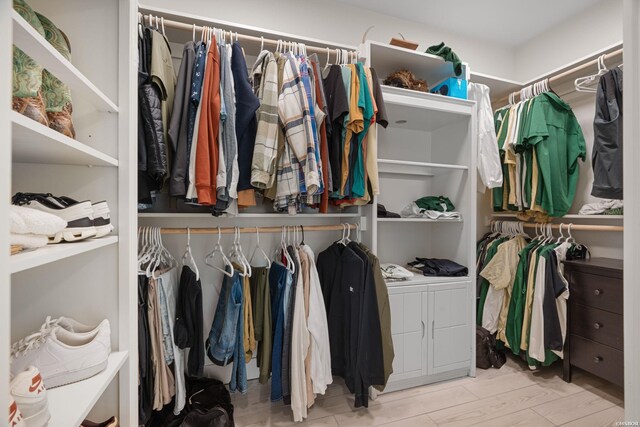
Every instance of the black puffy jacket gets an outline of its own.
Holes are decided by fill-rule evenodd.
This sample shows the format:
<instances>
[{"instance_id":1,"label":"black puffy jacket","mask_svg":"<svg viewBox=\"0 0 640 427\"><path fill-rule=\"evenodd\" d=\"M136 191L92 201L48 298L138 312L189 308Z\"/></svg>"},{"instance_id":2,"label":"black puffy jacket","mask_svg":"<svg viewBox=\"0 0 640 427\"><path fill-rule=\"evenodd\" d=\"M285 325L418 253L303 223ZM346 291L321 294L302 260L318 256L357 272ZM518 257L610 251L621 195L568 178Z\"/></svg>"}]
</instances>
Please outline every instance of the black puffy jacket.
<instances>
[{"instance_id":1,"label":"black puffy jacket","mask_svg":"<svg viewBox=\"0 0 640 427\"><path fill-rule=\"evenodd\" d=\"M139 86L139 99L140 117L142 121L139 125L143 128L147 156L146 167L147 174L160 186L167 175L167 160L166 145L164 139L160 91L157 85L153 83L147 83Z\"/></svg>"}]
</instances>

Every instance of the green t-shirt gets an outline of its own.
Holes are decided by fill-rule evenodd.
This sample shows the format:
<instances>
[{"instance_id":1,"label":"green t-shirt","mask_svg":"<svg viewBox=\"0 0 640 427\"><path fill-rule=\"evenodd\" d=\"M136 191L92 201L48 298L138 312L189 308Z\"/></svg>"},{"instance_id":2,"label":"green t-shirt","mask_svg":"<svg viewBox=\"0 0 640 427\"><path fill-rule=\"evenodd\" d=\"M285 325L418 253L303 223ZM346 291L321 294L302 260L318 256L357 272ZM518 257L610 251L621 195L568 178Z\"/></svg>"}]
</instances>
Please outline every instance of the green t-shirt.
<instances>
[{"instance_id":1,"label":"green t-shirt","mask_svg":"<svg viewBox=\"0 0 640 427\"><path fill-rule=\"evenodd\" d=\"M517 355L520 353L521 336L527 287L527 277L529 269L530 254L533 249L538 246L539 242L535 241L530 243L521 250L519 254L519 261L516 272L509 308L505 333L509 345L513 353Z\"/></svg>"},{"instance_id":2,"label":"green t-shirt","mask_svg":"<svg viewBox=\"0 0 640 427\"><path fill-rule=\"evenodd\" d=\"M584 137L580 126L569 105L553 93L547 92L533 98L529 116L529 123L524 143L536 150L542 190L538 195L541 201L540 206L551 216L563 216L569 211L575 195L579 173L578 159L584 160L586 155L586 147Z\"/></svg>"},{"instance_id":3,"label":"green t-shirt","mask_svg":"<svg viewBox=\"0 0 640 427\"><path fill-rule=\"evenodd\" d=\"M510 111L510 108L506 107L498 110L494 113L494 121L499 151L503 174L503 185L492 190L493 194L493 207L494 211L503 211L503 196L505 188L509 191L509 178L508 169L504 162L504 144L506 137Z\"/></svg>"},{"instance_id":4,"label":"green t-shirt","mask_svg":"<svg viewBox=\"0 0 640 427\"><path fill-rule=\"evenodd\" d=\"M363 109L364 129L353 139L357 141L355 145L356 155L354 170L349 172L352 173L352 197L357 198L364 197L365 193L364 161L363 150L363 141L369 129L374 113L373 102L371 96L371 92L369 88L366 74L363 65L357 62L356 66L360 83L359 97L358 102L358 107Z\"/></svg>"}]
</instances>

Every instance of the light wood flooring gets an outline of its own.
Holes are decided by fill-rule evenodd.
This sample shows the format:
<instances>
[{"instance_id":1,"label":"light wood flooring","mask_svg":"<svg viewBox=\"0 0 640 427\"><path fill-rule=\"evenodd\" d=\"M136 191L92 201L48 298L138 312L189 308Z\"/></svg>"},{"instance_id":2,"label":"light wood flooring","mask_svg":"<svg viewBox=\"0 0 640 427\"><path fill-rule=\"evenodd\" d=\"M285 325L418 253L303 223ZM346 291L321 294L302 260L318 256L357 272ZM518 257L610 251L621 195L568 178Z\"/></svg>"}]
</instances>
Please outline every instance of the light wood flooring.
<instances>
[{"instance_id":1,"label":"light wood flooring","mask_svg":"<svg viewBox=\"0 0 640 427\"><path fill-rule=\"evenodd\" d=\"M468 426L472 425L492 427L531 426L539 427L552 426L592 427L611 426L624 419L622 389L580 370L575 370L572 384L564 382L561 377L561 365L557 365L537 371L530 371L522 361L509 357L502 369L478 370L476 378L466 378L379 395L375 401L370 401L369 408L353 409L354 400L341 379L336 377L324 396L318 396L315 404L309 411L309 418L303 423L294 423L290 408L281 402L270 403L270 383L261 386L257 381L249 381L249 391L246 395L232 394L232 401L235 407L235 422L237 427L282 426L297 425L323 427L351 427L384 425L390 427Z\"/></svg>"}]
</instances>

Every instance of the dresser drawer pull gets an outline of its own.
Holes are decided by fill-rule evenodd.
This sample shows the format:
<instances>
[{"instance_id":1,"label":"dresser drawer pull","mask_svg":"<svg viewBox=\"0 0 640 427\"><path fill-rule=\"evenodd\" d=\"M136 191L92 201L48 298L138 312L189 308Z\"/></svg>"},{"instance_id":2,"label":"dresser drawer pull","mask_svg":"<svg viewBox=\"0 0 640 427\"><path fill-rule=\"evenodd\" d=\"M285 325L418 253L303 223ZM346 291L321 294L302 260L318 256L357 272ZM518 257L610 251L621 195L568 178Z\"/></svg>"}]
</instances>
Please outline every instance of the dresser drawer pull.
<instances>
[{"instance_id":1,"label":"dresser drawer pull","mask_svg":"<svg viewBox=\"0 0 640 427\"><path fill-rule=\"evenodd\" d=\"M597 296L602 295L604 292L600 289L595 289L594 291L594 295Z\"/></svg>"},{"instance_id":2,"label":"dresser drawer pull","mask_svg":"<svg viewBox=\"0 0 640 427\"><path fill-rule=\"evenodd\" d=\"M603 327L603 325L601 323L597 322L595 322L594 325L593 325L595 329L599 329Z\"/></svg>"},{"instance_id":3,"label":"dresser drawer pull","mask_svg":"<svg viewBox=\"0 0 640 427\"><path fill-rule=\"evenodd\" d=\"M603 359L603 358L599 356L595 356L593 359L594 363L600 363Z\"/></svg>"}]
</instances>

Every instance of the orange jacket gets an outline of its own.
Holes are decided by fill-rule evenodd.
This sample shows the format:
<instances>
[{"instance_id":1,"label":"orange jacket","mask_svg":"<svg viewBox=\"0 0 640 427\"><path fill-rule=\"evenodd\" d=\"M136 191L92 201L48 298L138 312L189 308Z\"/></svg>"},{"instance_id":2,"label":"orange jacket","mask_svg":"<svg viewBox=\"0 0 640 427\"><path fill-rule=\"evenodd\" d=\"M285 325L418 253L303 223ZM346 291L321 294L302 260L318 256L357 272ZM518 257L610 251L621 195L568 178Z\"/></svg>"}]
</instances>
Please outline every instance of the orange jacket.
<instances>
[{"instance_id":1,"label":"orange jacket","mask_svg":"<svg viewBox=\"0 0 640 427\"><path fill-rule=\"evenodd\" d=\"M211 46L208 50L207 55L201 102L201 110L198 127L198 135L196 151L196 161L195 182L199 204L206 205L214 205L216 201L216 178L218 170L218 137L219 133L221 104L220 97L220 72L219 55L215 37L212 37Z\"/></svg>"}]
</instances>

